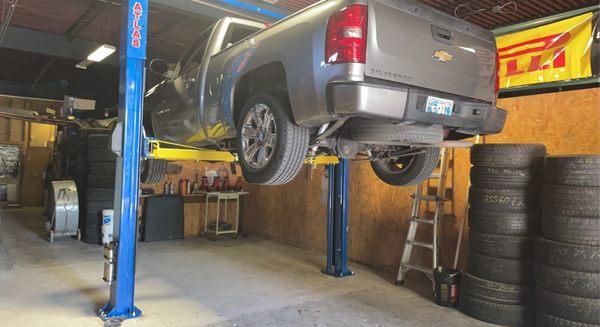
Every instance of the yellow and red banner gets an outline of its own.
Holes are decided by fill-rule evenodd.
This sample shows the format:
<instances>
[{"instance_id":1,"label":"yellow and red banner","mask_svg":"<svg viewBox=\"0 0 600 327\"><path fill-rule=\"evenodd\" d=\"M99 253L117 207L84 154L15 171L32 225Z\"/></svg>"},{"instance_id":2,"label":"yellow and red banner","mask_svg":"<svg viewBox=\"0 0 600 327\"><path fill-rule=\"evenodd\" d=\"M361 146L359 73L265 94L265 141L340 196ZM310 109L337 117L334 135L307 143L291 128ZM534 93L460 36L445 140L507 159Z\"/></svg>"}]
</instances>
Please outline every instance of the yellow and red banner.
<instances>
[{"instance_id":1,"label":"yellow and red banner","mask_svg":"<svg viewBox=\"0 0 600 327\"><path fill-rule=\"evenodd\" d=\"M584 78L592 76L591 58L592 26L593 13L591 12L542 26L501 36L496 38L498 52L500 88L509 88L519 86Z\"/></svg>"}]
</instances>

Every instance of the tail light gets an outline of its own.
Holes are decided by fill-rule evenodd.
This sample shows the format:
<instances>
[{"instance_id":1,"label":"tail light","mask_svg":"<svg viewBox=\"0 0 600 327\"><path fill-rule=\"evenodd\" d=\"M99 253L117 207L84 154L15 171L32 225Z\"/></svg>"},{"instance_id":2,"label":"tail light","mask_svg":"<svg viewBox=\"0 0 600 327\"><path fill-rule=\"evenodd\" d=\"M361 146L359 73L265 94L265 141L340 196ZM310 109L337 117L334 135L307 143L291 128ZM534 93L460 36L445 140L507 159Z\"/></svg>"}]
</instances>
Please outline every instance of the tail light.
<instances>
[{"instance_id":1,"label":"tail light","mask_svg":"<svg viewBox=\"0 0 600 327\"><path fill-rule=\"evenodd\" d=\"M495 97L498 98L500 86L500 63L498 55L497 54L496 59L495 86Z\"/></svg>"},{"instance_id":2,"label":"tail light","mask_svg":"<svg viewBox=\"0 0 600 327\"><path fill-rule=\"evenodd\" d=\"M366 5L360 4L351 4L331 16L327 24L325 53L326 63L332 64L343 63L365 63L366 57L367 17L367 9Z\"/></svg>"}]
</instances>

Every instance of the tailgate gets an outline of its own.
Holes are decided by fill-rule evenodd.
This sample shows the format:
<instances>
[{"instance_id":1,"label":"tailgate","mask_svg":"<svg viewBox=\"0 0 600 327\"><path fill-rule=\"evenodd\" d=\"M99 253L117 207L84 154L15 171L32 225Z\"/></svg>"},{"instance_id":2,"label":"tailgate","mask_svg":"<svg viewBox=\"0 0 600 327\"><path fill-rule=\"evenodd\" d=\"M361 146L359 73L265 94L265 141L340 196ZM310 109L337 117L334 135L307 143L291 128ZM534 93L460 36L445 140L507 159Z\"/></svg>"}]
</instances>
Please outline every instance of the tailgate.
<instances>
[{"instance_id":1,"label":"tailgate","mask_svg":"<svg viewBox=\"0 0 600 327\"><path fill-rule=\"evenodd\" d=\"M431 8L409 0L371 0L368 4L368 28L366 66L366 76L388 80L490 102L494 100L495 66L496 57L495 41L491 33L476 26L469 24Z\"/></svg>"}]
</instances>

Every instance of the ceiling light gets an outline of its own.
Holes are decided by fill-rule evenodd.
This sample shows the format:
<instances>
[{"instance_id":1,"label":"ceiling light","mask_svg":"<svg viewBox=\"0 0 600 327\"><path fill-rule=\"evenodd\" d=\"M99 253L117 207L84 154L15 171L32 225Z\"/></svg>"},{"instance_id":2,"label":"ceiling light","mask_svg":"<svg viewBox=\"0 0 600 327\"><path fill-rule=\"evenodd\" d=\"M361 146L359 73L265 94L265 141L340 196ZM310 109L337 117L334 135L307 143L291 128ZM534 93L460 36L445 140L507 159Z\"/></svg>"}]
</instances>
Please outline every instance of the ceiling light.
<instances>
[{"instance_id":1,"label":"ceiling light","mask_svg":"<svg viewBox=\"0 0 600 327\"><path fill-rule=\"evenodd\" d=\"M100 46L87 56L88 57L77 64L76 63L76 67L80 69L87 69L88 66L96 62L100 62L109 56L116 51L116 47L109 45L104 44Z\"/></svg>"},{"instance_id":2,"label":"ceiling light","mask_svg":"<svg viewBox=\"0 0 600 327\"><path fill-rule=\"evenodd\" d=\"M103 60L109 56L116 51L116 47L109 45L103 44L95 50L89 55L88 54L87 60L95 62L99 62Z\"/></svg>"},{"instance_id":3,"label":"ceiling light","mask_svg":"<svg viewBox=\"0 0 600 327\"><path fill-rule=\"evenodd\" d=\"M89 60L86 59L76 64L76 68L83 69L87 69L88 66L95 63Z\"/></svg>"}]
</instances>

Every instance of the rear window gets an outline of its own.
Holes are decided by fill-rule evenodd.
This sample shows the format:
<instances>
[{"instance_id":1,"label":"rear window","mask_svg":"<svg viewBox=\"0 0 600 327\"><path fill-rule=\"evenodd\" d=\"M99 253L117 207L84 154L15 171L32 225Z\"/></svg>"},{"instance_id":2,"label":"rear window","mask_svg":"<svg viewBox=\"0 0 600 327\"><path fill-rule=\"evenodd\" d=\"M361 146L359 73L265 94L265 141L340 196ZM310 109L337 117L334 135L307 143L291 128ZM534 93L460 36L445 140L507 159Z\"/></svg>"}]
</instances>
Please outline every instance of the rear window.
<instances>
[{"instance_id":1,"label":"rear window","mask_svg":"<svg viewBox=\"0 0 600 327\"><path fill-rule=\"evenodd\" d=\"M260 28L246 25L235 24L231 24L224 39L223 44L221 50L225 49L230 46L238 42L248 36L260 30Z\"/></svg>"}]
</instances>

